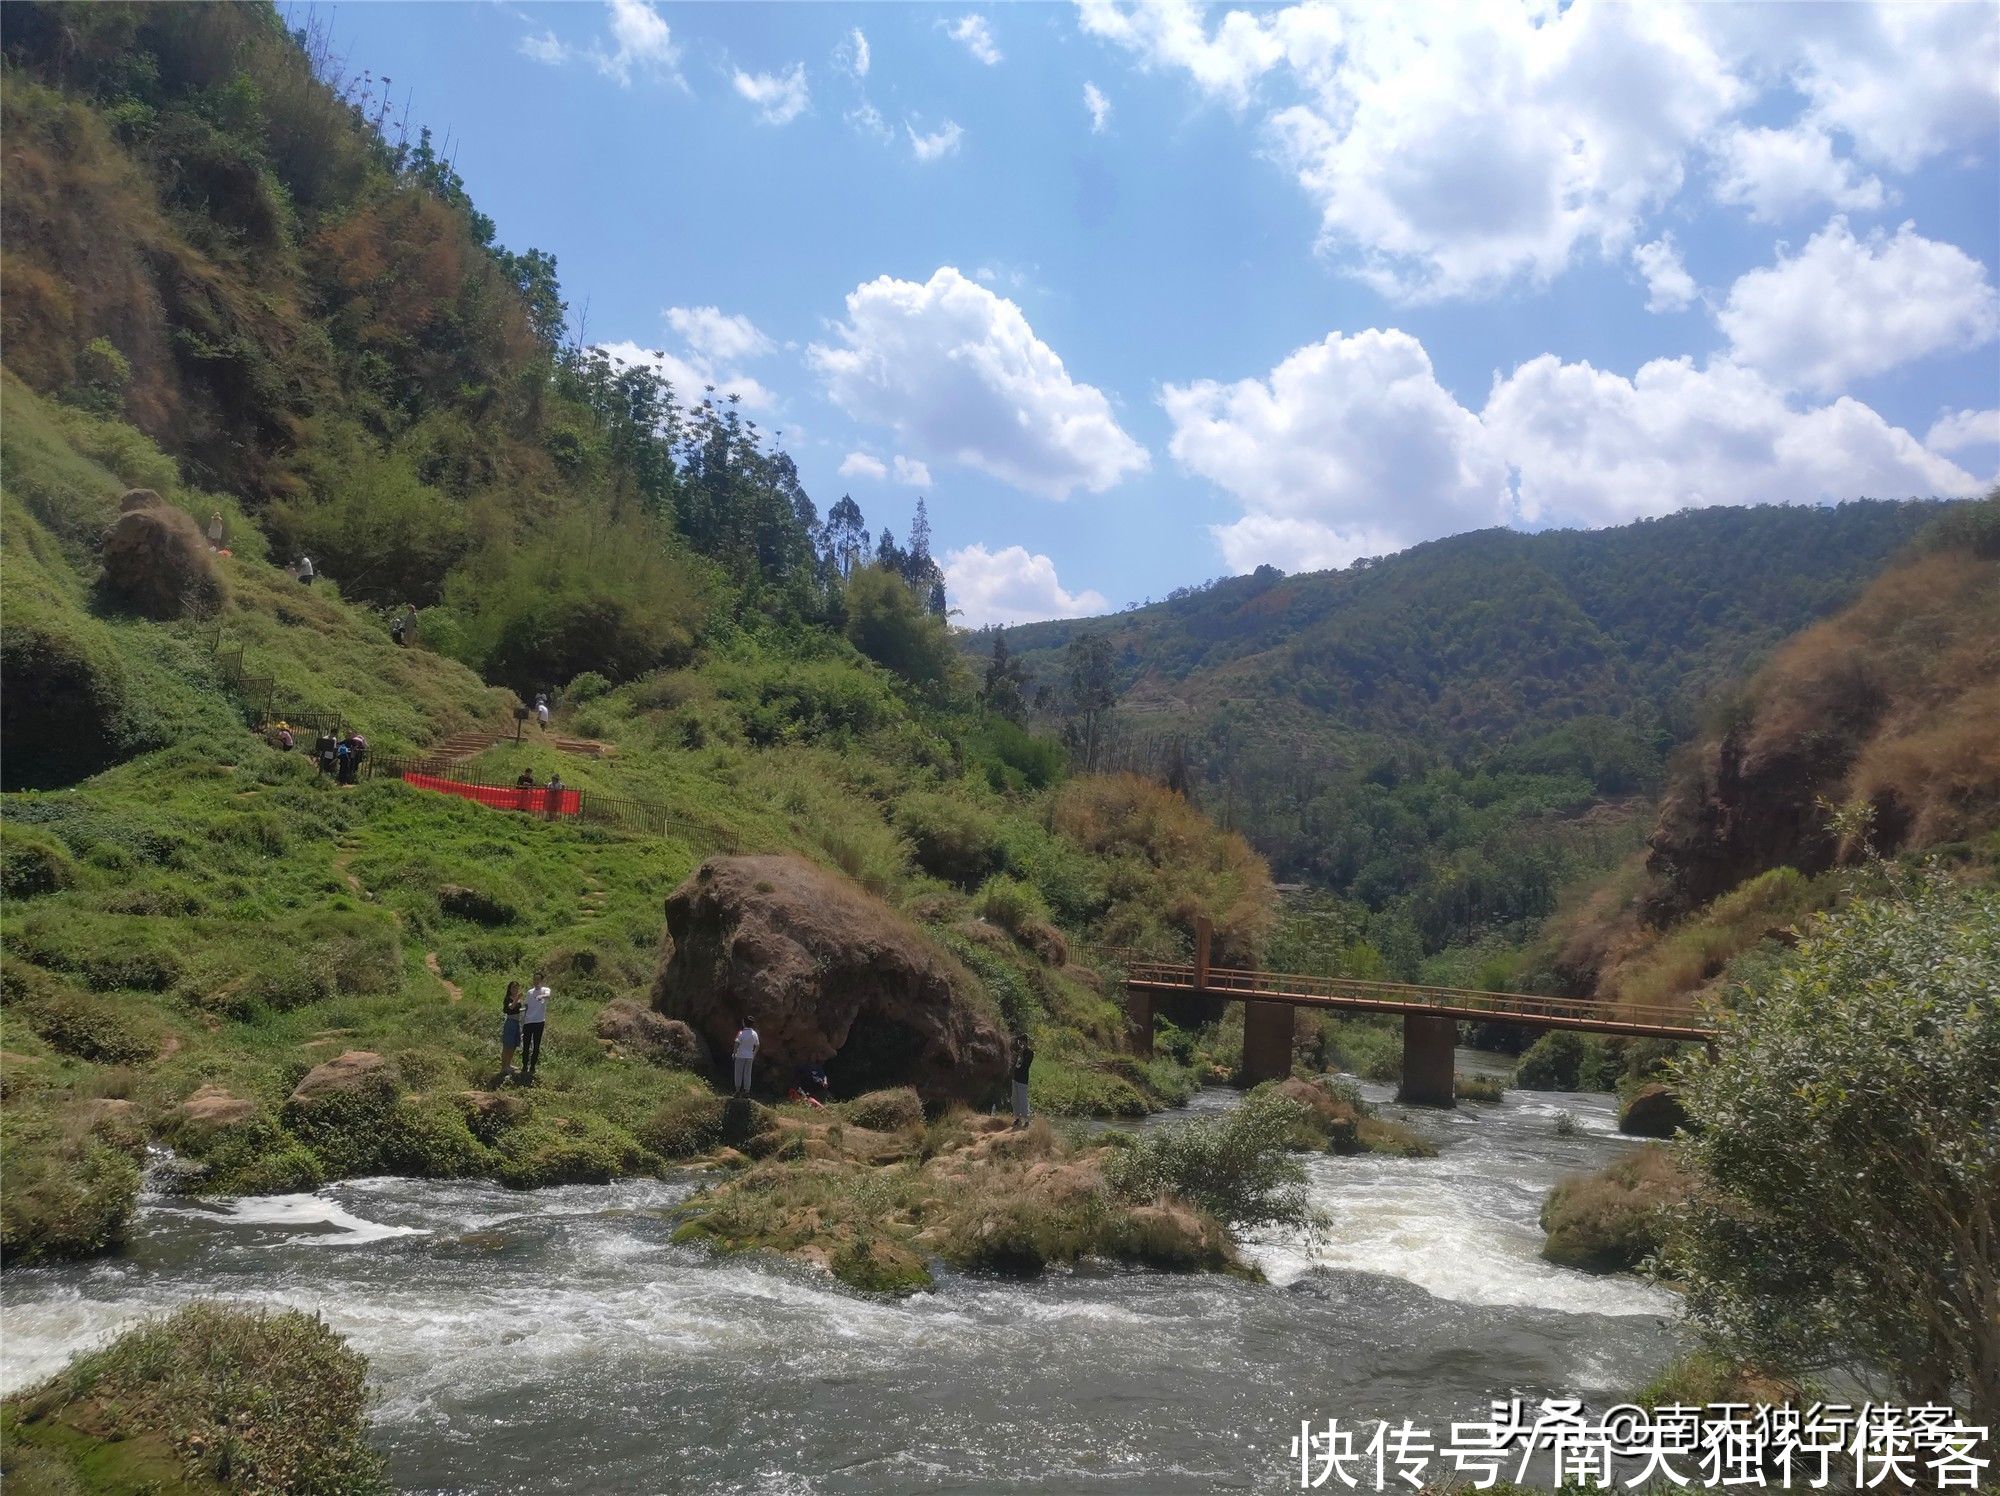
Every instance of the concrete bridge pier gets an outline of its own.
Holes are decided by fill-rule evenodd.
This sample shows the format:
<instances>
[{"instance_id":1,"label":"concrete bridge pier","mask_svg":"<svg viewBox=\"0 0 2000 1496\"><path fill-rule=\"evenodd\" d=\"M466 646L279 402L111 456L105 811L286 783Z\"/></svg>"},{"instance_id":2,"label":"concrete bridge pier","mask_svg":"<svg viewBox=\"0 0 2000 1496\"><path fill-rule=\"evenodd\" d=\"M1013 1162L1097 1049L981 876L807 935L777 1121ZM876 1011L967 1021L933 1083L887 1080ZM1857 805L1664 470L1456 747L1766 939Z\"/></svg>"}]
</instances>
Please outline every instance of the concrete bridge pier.
<instances>
[{"instance_id":1,"label":"concrete bridge pier","mask_svg":"<svg viewBox=\"0 0 2000 1496\"><path fill-rule=\"evenodd\" d=\"M1263 1081L1285 1079L1292 1073L1294 1014L1292 1004L1251 999L1244 1002L1245 1022L1242 1075L1245 1085L1253 1086Z\"/></svg>"},{"instance_id":2,"label":"concrete bridge pier","mask_svg":"<svg viewBox=\"0 0 2000 1496\"><path fill-rule=\"evenodd\" d=\"M1151 991L1134 989L1128 986L1125 999L1126 1028L1128 1049L1134 1055L1143 1058L1151 1058L1154 1053L1154 995Z\"/></svg>"},{"instance_id":3,"label":"concrete bridge pier","mask_svg":"<svg viewBox=\"0 0 2000 1496\"><path fill-rule=\"evenodd\" d=\"M1456 1105L1454 1085L1457 1024L1454 1018L1411 1013L1404 1016L1402 1076L1396 1099L1402 1103L1450 1108Z\"/></svg>"}]
</instances>

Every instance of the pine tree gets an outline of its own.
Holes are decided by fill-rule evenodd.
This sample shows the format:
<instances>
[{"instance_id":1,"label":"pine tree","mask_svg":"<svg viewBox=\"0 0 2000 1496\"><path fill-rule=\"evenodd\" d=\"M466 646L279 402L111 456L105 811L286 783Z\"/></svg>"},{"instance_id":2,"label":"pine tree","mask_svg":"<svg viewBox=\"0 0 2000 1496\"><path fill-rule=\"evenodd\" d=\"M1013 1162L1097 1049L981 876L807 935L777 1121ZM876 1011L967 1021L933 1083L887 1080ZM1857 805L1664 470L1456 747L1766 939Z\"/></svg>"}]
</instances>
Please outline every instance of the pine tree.
<instances>
[{"instance_id":1,"label":"pine tree","mask_svg":"<svg viewBox=\"0 0 2000 1496\"><path fill-rule=\"evenodd\" d=\"M991 655L982 686L981 701L987 710L1017 725L1025 721L1027 710L1025 688L1027 679L1025 670L1009 651L1004 630L994 625Z\"/></svg>"}]
</instances>

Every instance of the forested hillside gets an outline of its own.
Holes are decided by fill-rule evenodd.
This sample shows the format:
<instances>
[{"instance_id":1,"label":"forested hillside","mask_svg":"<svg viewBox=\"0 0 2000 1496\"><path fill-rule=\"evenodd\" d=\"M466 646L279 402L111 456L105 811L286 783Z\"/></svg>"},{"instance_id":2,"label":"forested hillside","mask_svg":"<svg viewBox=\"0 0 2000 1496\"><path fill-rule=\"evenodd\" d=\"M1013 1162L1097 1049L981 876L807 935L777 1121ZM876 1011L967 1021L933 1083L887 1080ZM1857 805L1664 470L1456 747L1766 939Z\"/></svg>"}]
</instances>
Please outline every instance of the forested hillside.
<instances>
[{"instance_id":1,"label":"forested hillside","mask_svg":"<svg viewBox=\"0 0 2000 1496\"><path fill-rule=\"evenodd\" d=\"M1716 700L1706 732L1674 757L1646 845L1618 874L1555 920L1531 967L1548 985L1640 1003L1685 1000L1744 962L1791 939L1790 929L1843 895L1852 869L1876 859L1922 855L1985 876L2000 858L2000 493L1939 519L1847 608L1787 641L1755 676Z\"/></svg>"},{"instance_id":2,"label":"forested hillside","mask_svg":"<svg viewBox=\"0 0 2000 1496\"><path fill-rule=\"evenodd\" d=\"M1094 669L1111 707L1100 753L1110 762L1135 762L1183 775L1203 802L1267 853L1279 878L1304 880L1363 905L1400 970L1420 953L1523 928L1551 909L1563 881L1613 861L1642 834L1636 813L1658 784L1669 749L1698 730L1708 697L1744 677L1780 640L1850 599L1939 509L1931 503L1858 501L1829 508L1714 508L1604 531L1465 534L1336 572L1232 577L1114 617L1023 625L1003 634L1030 715L1077 729L1077 702ZM966 645L990 659L992 633Z\"/></svg>"}]
</instances>

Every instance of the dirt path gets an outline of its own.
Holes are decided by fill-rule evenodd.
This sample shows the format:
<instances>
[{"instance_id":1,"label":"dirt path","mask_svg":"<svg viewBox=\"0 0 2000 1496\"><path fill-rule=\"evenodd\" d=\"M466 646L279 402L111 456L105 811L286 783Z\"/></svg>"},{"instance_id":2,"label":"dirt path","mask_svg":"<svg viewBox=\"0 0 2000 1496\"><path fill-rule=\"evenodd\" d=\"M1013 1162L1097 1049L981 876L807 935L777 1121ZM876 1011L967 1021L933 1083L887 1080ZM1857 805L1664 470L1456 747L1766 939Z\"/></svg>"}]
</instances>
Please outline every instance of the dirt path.
<instances>
[{"instance_id":1,"label":"dirt path","mask_svg":"<svg viewBox=\"0 0 2000 1496\"><path fill-rule=\"evenodd\" d=\"M460 987L442 975L437 953L433 951L427 951L423 960L427 970L440 982L450 1002L457 1003L463 1000L463 993Z\"/></svg>"}]
</instances>

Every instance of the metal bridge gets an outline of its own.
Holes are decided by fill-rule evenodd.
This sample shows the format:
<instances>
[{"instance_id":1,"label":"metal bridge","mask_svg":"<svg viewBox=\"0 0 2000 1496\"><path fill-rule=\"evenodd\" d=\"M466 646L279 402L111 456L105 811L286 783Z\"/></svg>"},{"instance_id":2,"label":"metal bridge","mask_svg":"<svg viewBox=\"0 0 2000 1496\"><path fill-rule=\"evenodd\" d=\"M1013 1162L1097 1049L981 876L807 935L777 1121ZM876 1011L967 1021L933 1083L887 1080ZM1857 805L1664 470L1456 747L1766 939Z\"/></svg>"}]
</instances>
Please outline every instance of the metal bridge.
<instances>
[{"instance_id":1,"label":"metal bridge","mask_svg":"<svg viewBox=\"0 0 2000 1496\"><path fill-rule=\"evenodd\" d=\"M1157 996L1180 994L1245 1002L1244 1075L1250 1083L1290 1075L1295 1009L1304 1008L1399 1015L1404 1017L1404 1061L1400 1100L1448 1107L1453 1104L1453 1052L1458 1021L1494 1021L1545 1029L1568 1029L1611 1035L1712 1043L1717 1031L1690 1008L1584 1000L1211 966L1208 959L1210 927L1205 919L1198 922L1194 962L1162 962L1120 950L1104 953L1125 971L1128 1025L1133 1045L1142 1054L1151 1054L1153 1009Z\"/></svg>"}]
</instances>

